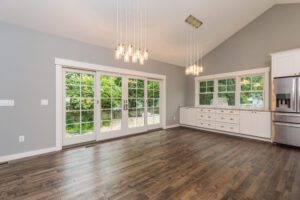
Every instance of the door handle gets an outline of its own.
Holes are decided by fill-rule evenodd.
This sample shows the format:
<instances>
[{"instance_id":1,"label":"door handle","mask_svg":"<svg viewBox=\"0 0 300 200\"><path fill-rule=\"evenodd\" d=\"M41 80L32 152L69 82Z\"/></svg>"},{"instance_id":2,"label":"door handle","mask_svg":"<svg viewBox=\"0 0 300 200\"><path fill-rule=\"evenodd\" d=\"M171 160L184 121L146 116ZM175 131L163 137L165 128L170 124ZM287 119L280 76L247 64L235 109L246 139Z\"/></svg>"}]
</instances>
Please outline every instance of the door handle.
<instances>
[{"instance_id":1,"label":"door handle","mask_svg":"<svg viewBox=\"0 0 300 200\"><path fill-rule=\"evenodd\" d=\"M123 109L124 111L128 110L128 104L127 100L124 100L123 103Z\"/></svg>"}]
</instances>

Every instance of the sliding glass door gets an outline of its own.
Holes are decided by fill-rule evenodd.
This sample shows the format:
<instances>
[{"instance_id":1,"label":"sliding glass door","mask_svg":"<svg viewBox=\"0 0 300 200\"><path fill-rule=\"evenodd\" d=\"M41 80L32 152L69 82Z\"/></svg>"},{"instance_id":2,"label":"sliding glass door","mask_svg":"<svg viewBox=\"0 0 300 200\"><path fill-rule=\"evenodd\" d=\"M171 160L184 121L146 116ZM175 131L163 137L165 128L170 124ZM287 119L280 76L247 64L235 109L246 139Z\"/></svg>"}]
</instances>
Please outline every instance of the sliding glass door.
<instances>
[{"instance_id":1,"label":"sliding glass door","mask_svg":"<svg viewBox=\"0 0 300 200\"><path fill-rule=\"evenodd\" d=\"M161 99L160 81L154 80L149 80L145 78L112 74L100 72L93 72L65 69L64 72L64 119L65 129L63 137L63 145L69 145L88 141L109 139L147 131L148 130L162 127L161 118Z\"/></svg>"}]
</instances>

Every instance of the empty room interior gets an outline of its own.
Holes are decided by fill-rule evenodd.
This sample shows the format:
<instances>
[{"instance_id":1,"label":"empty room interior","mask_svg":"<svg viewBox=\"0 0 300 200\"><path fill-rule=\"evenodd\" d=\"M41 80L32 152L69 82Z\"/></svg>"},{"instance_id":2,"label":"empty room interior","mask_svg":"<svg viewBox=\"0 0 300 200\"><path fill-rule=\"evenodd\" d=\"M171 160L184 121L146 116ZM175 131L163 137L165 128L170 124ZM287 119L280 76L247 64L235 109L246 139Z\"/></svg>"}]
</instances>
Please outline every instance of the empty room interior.
<instances>
[{"instance_id":1,"label":"empty room interior","mask_svg":"<svg viewBox=\"0 0 300 200\"><path fill-rule=\"evenodd\" d=\"M174 200L300 200L300 0L97 0L0 0L0 200L146 200L151 199Z\"/></svg>"}]
</instances>

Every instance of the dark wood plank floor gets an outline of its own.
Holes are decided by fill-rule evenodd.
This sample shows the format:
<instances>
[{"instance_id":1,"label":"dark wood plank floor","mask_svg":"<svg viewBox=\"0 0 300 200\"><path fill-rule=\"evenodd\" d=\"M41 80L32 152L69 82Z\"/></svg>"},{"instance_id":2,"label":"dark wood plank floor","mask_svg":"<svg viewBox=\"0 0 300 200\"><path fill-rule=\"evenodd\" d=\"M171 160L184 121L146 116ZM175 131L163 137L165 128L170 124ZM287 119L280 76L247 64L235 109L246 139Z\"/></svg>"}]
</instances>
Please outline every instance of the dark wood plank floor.
<instances>
[{"instance_id":1,"label":"dark wood plank floor","mask_svg":"<svg viewBox=\"0 0 300 200\"><path fill-rule=\"evenodd\" d=\"M205 200L214 199L248 200L253 199L261 200L268 199L273 200L280 199L300 199L300 153L299 149L288 148L261 142L199 131L185 128L175 128L95 145L94 147L72 149L53 154L0 166L0 199L73 199L123 199L127 200L142 199L201 199Z\"/></svg>"}]
</instances>

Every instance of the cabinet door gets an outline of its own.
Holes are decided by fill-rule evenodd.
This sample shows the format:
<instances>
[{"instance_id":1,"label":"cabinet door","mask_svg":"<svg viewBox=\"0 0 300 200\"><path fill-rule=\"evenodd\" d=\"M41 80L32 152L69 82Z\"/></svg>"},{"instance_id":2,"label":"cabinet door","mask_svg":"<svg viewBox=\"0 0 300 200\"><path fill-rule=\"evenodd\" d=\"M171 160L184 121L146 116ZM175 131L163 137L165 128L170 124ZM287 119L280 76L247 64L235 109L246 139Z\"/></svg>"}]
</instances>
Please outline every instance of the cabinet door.
<instances>
[{"instance_id":1,"label":"cabinet door","mask_svg":"<svg viewBox=\"0 0 300 200\"><path fill-rule=\"evenodd\" d=\"M269 112L255 112L255 122L254 127L256 127L255 136L266 138L271 138L271 113Z\"/></svg>"},{"instance_id":2,"label":"cabinet door","mask_svg":"<svg viewBox=\"0 0 300 200\"><path fill-rule=\"evenodd\" d=\"M196 113L195 109L191 108L180 108L180 123L186 125L195 126L196 122Z\"/></svg>"},{"instance_id":3,"label":"cabinet door","mask_svg":"<svg viewBox=\"0 0 300 200\"><path fill-rule=\"evenodd\" d=\"M268 138L272 137L271 136L271 113L269 112L246 111L245 111L241 111L240 114L240 133L243 134L259 137Z\"/></svg>"},{"instance_id":4,"label":"cabinet door","mask_svg":"<svg viewBox=\"0 0 300 200\"><path fill-rule=\"evenodd\" d=\"M276 77L291 76L296 74L300 72L299 71L295 66L295 55L293 54L288 54L286 55L281 55L277 57L274 57L273 62L272 60L273 76Z\"/></svg>"},{"instance_id":5,"label":"cabinet door","mask_svg":"<svg viewBox=\"0 0 300 200\"><path fill-rule=\"evenodd\" d=\"M180 124L188 124L188 109L186 108L180 108Z\"/></svg>"}]
</instances>

